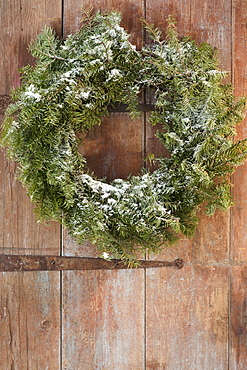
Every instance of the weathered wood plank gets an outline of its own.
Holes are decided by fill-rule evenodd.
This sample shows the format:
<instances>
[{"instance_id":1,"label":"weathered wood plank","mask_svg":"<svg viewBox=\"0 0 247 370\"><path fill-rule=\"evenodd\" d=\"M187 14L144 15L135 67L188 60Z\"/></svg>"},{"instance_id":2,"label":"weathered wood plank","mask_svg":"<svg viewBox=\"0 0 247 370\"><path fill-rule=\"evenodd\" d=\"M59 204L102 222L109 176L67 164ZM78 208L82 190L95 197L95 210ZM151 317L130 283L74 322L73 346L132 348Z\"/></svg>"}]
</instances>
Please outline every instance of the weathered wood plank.
<instances>
[{"instance_id":1,"label":"weathered wood plank","mask_svg":"<svg viewBox=\"0 0 247 370\"><path fill-rule=\"evenodd\" d=\"M32 0L32 3L28 0L16 0L10 1L0 0L0 22L1 26L0 39L1 56L0 65L0 95L8 94L13 86L16 86L20 84L19 77L18 68L32 61L32 59L27 51L27 47L31 39L37 35L45 25L50 25L61 35L61 1L51 1L45 0L42 2L39 0Z\"/></svg>"},{"instance_id":2,"label":"weathered wood plank","mask_svg":"<svg viewBox=\"0 0 247 370\"><path fill-rule=\"evenodd\" d=\"M217 212L212 219L202 215L195 237L190 241L183 237L177 245L163 252L158 258L167 260L181 257L188 266L180 271L147 271L147 290L146 294L147 300L147 341L146 368L174 370L187 369L228 369L228 267L219 265L228 264L229 250L229 240L230 212ZM201 1L169 0L165 2L157 0L154 8L151 1L147 1L147 20L161 27L165 24L165 20L169 13L173 15L177 22L178 30L181 35L190 35L199 43L205 41L218 48L222 68L231 71L231 1ZM147 152L149 152L149 144L150 134L147 130Z\"/></svg>"},{"instance_id":3,"label":"weathered wood plank","mask_svg":"<svg viewBox=\"0 0 247 370\"><path fill-rule=\"evenodd\" d=\"M166 19L170 13L176 20L179 34L183 36L189 35L198 42L208 42L213 46L219 48L219 55L222 69L231 71L231 1L203 1L169 0L165 2L157 0L154 7L152 1L147 1L146 9L147 21L162 29L166 30ZM210 218L203 214L194 239L190 240L184 238L174 247L165 251L159 258L172 259L179 257L190 263L225 263L228 261L229 245L229 212L217 212L214 217ZM155 130L147 121L146 142L146 151L159 155L161 155L162 151L161 145L156 145L153 136ZM163 151L164 155L168 154Z\"/></svg>"},{"instance_id":4,"label":"weathered wood plank","mask_svg":"<svg viewBox=\"0 0 247 370\"><path fill-rule=\"evenodd\" d=\"M38 224L33 207L24 189L16 178L16 164L7 160L4 153L0 151L0 207L1 211L0 224L0 253L3 254L44 254L46 255L59 253L60 241L59 243L60 228L58 224L52 223L48 226L44 224Z\"/></svg>"},{"instance_id":5,"label":"weathered wood plank","mask_svg":"<svg viewBox=\"0 0 247 370\"><path fill-rule=\"evenodd\" d=\"M0 273L0 346L0 367L5 370L29 369L38 370L49 369L60 370L60 342L59 338L60 326L60 319L59 306L60 300L59 287L57 276L58 272L36 272L22 273L21 272L8 274L4 273Z\"/></svg>"},{"instance_id":6,"label":"weathered wood plank","mask_svg":"<svg viewBox=\"0 0 247 370\"><path fill-rule=\"evenodd\" d=\"M59 244L60 228L56 223L51 223L50 227L43 225L38 225L33 211L33 207L24 190L20 184L15 178L16 172L16 165L12 162L6 160L4 152L0 151L0 206L1 210L0 227L0 253L6 253L55 254L59 252ZM19 84L18 67L32 61L27 50L27 45L33 37L35 37L45 24L51 24L57 31L61 33L61 4L57 2L33 0L31 6L29 1L25 0L21 2L16 0L9 2L2 0L0 2L1 31L2 43L1 41L0 80L6 83L0 84L0 88L3 94L7 95L12 87ZM1 110L0 120L2 121L3 117L3 110Z\"/></svg>"},{"instance_id":7,"label":"weathered wood plank","mask_svg":"<svg viewBox=\"0 0 247 370\"><path fill-rule=\"evenodd\" d=\"M143 270L129 270L127 271L99 271L95 273L81 272L68 272L64 273L63 296L63 359L62 370L74 369L79 370L94 369L121 370L131 369L144 370L144 317L143 313L144 303L144 287Z\"/></svg>"},{"instance_id":8,"label":"weathered wood plank","mask_svg":"<svg viewBox=\"0 0 247 370\"><path fill-rule=\"evenodd\" d=\"M131 174L139 174L140 170L143 166L143 152L144 148L143 123L142 119L131 120L127 113L111 113L107 118L103 119L101 126L96 127L88 133L80 150L82 154L86 157L88 166L99 178L105 177L109 180L119 177L126 178ZM139 47L142 45L142 29L140 19L144 13L143 2L140 0L134 1L109 1L105 0L97 1L76 1L64 0L64 34L65 36L78 30L80 26L81 12L85 9L91 8L94 12L100 10L104 12L109 11L117 11L122 13L123 17L122 23L126 30L132 35L130 40ZM98 255L97 248L90 243L86 243L82 246L77 245L70 237L64 229L63 231L63 250L65 255L69 255L90 256L94 257Z\"/></svg>"},{"instance_id":9,"label":"weathered wood plank","mask_svg":"<svg viewBox=\"0 0 247 370\"><path fill-rule=\"evenodd\" d=\"M60 370L60 315L59 311L60 299L59 289L60 285L59 272L19 273L0 274L0 367L7 370L22 369L48 369ZM31 203L19 182L15 179L16 171L16 165L6 160L4 152L0 151L0 253L17 254L58 254L60 246L60 227L53 223L49 226L37 224ZM50 24L61 34L61 1L19 0L8 1L0 0L0 50L1 54L0 67L0 94L5 95L9 94L11 87L20 85L18 68L32 61L27 51L27 45L37 34L45 24Z\"/></svg>"},{"instance_id":10,"label":"weathered wood plank","mask_svg":"<svg viewBox=\"0 0 247 370\"><path fill-rule=\"evenodd\" d=\"M230 315L231 319L230 323L231 327L230 340L230 360L229 369L234 370L247 369L247 329L246 322L247 300L246 296L247 286L247 265L243 266L233 266L231 269L232 274L231 279L231 294Z\"/></svg>"},{"instance_id":11,"label":"weathered wood plank","mask_svg":"<svg viewBox=\"0 0 247 370\"><path fill-rule=\"evenodd\" d=\"M103 120L101 126L93 128L85 138L83 147L81 147L81 152L87 159L88 166L99 178L106 177L111 180L117 177L127 178L129 174L138 174L143 164L143 128L141 119L131 120L127 113L112 113L110 116ZM133 2L117 1L119 2L109 1L91 2L85 1L73 1L73 6L69 0L64 1L64 35L75 32L80 26L81 13L83 9L93 8L95 12L96 10L109 11L113 10L123 12L123 25L132 35L131 41L140 46L142 33L139 19L143 14L143 6L142 1ZM63 231L63 249L65 255L98 256L97 248L89 243L79 246L75 244L66 231Z\"/></svg>"},{"instance_id":12,"label":"weathered wood plank","mask_svg":"<svg viewBox=\"0 0 247 370\"><path fill-rule=\"evenodd\" d=\"M0 50L1 54L0 67L0 95L8 95L13 85L19 85L18 63L19 36L21 32L20 4L20 0L14 0L9 2L2 0L0 2L0 26L1 30L0 35Z\"/></svg>"},{"instance_id":13,"label":"weathered wood plank","mask_svg":"<svg viewBox=\"0 0 247 370\"><path fill-rule=\"evenodd\" d=\"M246 266L247 256L246 228L247 212L247 194L245 185L247 180L247 165L246 163L237 169L234 175L234 184L233 193L235 204L232 210L231 237L231 249L230 253L231 261L234 265L231 269L231 285L230 308L230 324L231 329L229 342L230 344L229 354L230 358L229 368L234 370L247 368L247 349L246 344L247 340L246 319L246 304L247 270ZM247 95L246 58L246 46L247 32L246 28L247 16L247 6L246 2L235 0L233 3L233 82L236 94L239 96ZM247 119L245 119L238 129L238 133L237 138L242 139L247 136Z\"/></svg>"},{"instance_id":14,"label":"weathered wood plank","mask_svg":"<svg viewBox=\"0 0 247 370\"><path fill-rule=\"evenodd\" d=\"M237 169L234 175L234 184L233 193L235 205L232 210L232 243L231 258L235 263L246 262L247 260L247 242L246 233L247 211L247 192L245 184L247 183L247 163L246 163ZM233 15L233 33L234 37L233 42L233 82L236 95L241 96L247 96L247 69L246 65L247 51L247 31L246 27L247 17L247 4L245 1L235 0L234 2ZM247 137L247 119L245 119L243 123L238 128L238 133L237 138L242 139Z\"/></svg>"},{"instance_id":15,"label":"weathered wood plank","mask_svg":"<svg viewBox=\"0 0 247 370\"><path fill-rule=\"evenodd\" d=\"M92 9L93 12L100 11L104 12L115 11L122 13L122 23L124 27L131 35L130 41L136 44L139 49L142 44L142 26L140 20L144 15L144 2L141 0L99 0L82 0L84 1L76 0L64 0L64 35L69 35L67 34L73 33L80 28L81 24L80 22L81 18L81 14L83 10Z\"/></svg>"},{"instance_id":16,"label":"weathered wood plank","mask_svg":"<svg viewBox=\"0 0 247 370\"><path fill-rule=\"evenodd\" d=\"M223 1L219 0L214 1L206 0L205 1L199 0L190 1L184 0L167 0L166 2L159 0L154 5L151 1L147 1L146 8L147 20L164 30L163 37L165 34L168 14L174 16L179 33L183 36L189 35L199 43L202 42L208 42L220 50L220 59L222 63L222 67L231 72L231 54L229 54L231 43L231 2L228 0Z\"/></svg>"},{"instance_id":17,"label":"weathered wood plank","mask_svg":"<svg viewBox=\"0 0 247 370\"><path fill-rule=\"evenodd\" d=\"M138 175L143 165L143 128L142 119L131 119L127 113L111 113L108 117L102 120L102 125L92 128L83 140L84 144L80 148L80 152L84 155L87 160L88 168L96 174L100 178L104 177L111 181L115 178L126 178L131 174ZM83 256L93 256L97 255L97 248L89 243L85 243L86 253L84 247L75 244L65 230L63 233L63 243L64 253L70 255L72 250L78 255Z\"/></svg>"},{"instance_id":18,"label":"weathered wood plank","mask_svg":"<svg viewBox=\"0 0 247 370\"><path fill-rule=\"evenodd\" d=\"M143 155L142 150L143 146L142 121L141 119L131 119L127 113L111 113L111 115L102 121L102 124L90 130L86 136L84 144L81 148L81 153L86 157L88 168L91 170L100 178L106 177L110 181L118 177L126 179L130 174L136 175L140 174L140 170L143 164Z\"/></svg>"},{"instance_id":19,"label":"weathered wood plank","mask_svg":"<svg viewBox=\"0 0 247 370\"><path fill-rule=\"evenodd\" d=\"M212 264L216 266L188 266L180 271L167 269L147 272L146 306L144 288L144 271L63 272L63 369L157 369L228 369L243 369L247 367L245 315L246 317L246 266L232 266L231 290L228 291L228 267L219 265L228 263L229 225L229 214L218 213L211 219L203 217L195 237L191 242L184 238L177 246L162 254L162 258L172 260L181 256L188 263ZM0 362L4 369L59 369L59 274L55 272L0 274L1 291L0 296ZM59 254L59 229L54 225L50 227L36 225L30 203L21 187L14 179L15 165L6 161L1 153L0 168L0 237L1 253ZM155 4L149 1L146 9L149 21L161 26L169 13L176 17L180 31L191 35L199 41L208 41L219 48L223 68L231 70L231 0L202 1L170 0L165 2L157 0ZM2 51L1 70L7 73L1 75L1 94L7 94L11 86L19 83L16 67L31 60L24 49L29 40L44 24L53 23L59 34L60 22L57 15L61 2L21 1L24 9L20 9L20 1L14 0L9 5L7 1L0 0L2 33L1 38ZM123 172L121 158L123 148L118 125L106 139L102 139L107 130L102 126L88 136L89 141L85 146L90 164L97 171L111 177L128 175L129 169ZM85 2L66 0L64 5L65 17L65 35L78 28L80 7L92 4L97 9L108 10L112 9L121 10L124 14L124 21L140 47L142 37L137 19L142 15L144 7L140 1L130 2L103 1ZM235 176L234 196L236 205L232 213L232 248L231 255L234 263L246 263L246 192L243 185L246 181L246 166L241 166ZM246 2L235 0L234 49L234 80L238 96L246 92L245 49L246 29ZM93 140L103 140L100 150L103 154L107 144L113 149L110 141L117 136L119 155L115 155L114 174L110 156L108 164L100 165L100 154L96 159L92 150L101 146ZM75 246L65 234L63 241L65 255L97 255L91 245ZM231 300L230 364L228 364L228 295L231 291ZM153 131L147 126L146 139L148 151L155 151L157 146L153 139ZM131 165L131 149L125 146L127 153L123 158ZM118 122L112 117L120 115L122 123L125 113L112 115L106 125ZM138 171L141 160L138 153L133 169ZM246 125L240 128L239 137L246 136ZM141 130L131 145L144 138ZM147 326L145 339L145 306L147 311L146 321ZM145 341L147 345L146 366L145 361Z\"/></svg>"},{"instance_id":20,"label":"weathered wood plank","mask_svg":"<svg viewBox=\"0 0 247 370\"><path fill-rule=\"evenodd\" d=\"M145 353L144 342L144 271L131 271L63 272L63 369L105 369L110 370L143 369ZM126 113L113 113L103 121L101 126L95 128L88 134L82 152L86 156L89 167L100 177L105 176L110 180L117 177L126 177L130 174L138 174L143 164L143 128L141 119L132 121ZM141 25L138 20L143 14L143 1L131 1L76 1L64 0L64 34L66 35L78 29L80 25L80 9L90 6L97 10L107 11L112 10L121 11L123 15L123 24L132 35L131 41L136 43L139 48L142 41ZM64 255L91 256L97 255L96 249L89 244L77 247L64 232L63 239L63 247Z\"/></svg>"},{"instance_id":21,"label":"weathered wood plank","mask_svg":"<svg viewBox=\"0 0 247 370\"><path fill-rule=\"evenodd\" d=\"M147 315L146 319L147 325L147 337L146 341L147 355L146 369L159 370L187 370L210 369L224 370L228 368L228 291L227 287L228 279L228 267L218 267L186 266L181 271L161 270L157 273L153 270L147 270Z\"/></svg>"}]
</instances>

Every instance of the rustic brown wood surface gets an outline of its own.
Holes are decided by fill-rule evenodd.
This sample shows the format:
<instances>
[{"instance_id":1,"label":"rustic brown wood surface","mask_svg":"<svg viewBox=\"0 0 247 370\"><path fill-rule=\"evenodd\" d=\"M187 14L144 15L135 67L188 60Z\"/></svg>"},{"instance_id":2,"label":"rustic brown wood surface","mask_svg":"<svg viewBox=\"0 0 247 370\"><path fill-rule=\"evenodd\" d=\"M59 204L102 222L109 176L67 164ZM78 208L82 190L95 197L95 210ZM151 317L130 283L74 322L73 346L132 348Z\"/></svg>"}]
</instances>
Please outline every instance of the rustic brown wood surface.
<instances>
[{"instance_id":1,"label":"rustic brown wood surface","mask_svg":"<svg viewBox=\"0 0 247 370\"><path fill-rule=\"evenodd\" d=\"M59 272L31 272L25 273L13 272L9 274L0 273L0 333L1 337L0 346L0 368L4 370L23 369L43 369L59 369L60 363L60 295Z\"/></svg>"},{"instance_id":2,"label":"rustic brown wood surface","mask_svg":"<svg viewBox=\"0 0 247 370\"><path fill-rule=\"evenodd\" d=\"M144 275L142 270L131 270L127 271L98 271L93 273L83 272L64 272L63 305L63 364L62 368L67 370L74 369L80 370L93 369L105 369L109 370L126 369L140 370L145 369L145 347L144 343L145 329L144 302L145 302Z\"/></svg>"},{"instance_id":3,"label":"rustic brown wood surface","mask_svg":"<svg viewBox=\"0 0 247 370\"><path fill-rule=\"evenodd\" d=\"M237 266L233 266L231 270L231 295L230 314L231 320L229 324L230 326L230 335L229 340L230 346L229 351L230 359L229 368L234 370L243 369L247 368L247 348L246 343L247 339L246 328L246 321L247 299L246 293L247 289L247 269L246 265L243 266L239 265Z\"/></svg>"},{"instance_id":4,"label":"rustic brown wood surface","mask_svg":"<svg viewBox=\"0 0 247 370\"><path fill-rule=\"evenodd\" d=\"M247 368L246 294L247 286L247 233L246 229L247 201L247 163L239 168L234 176L234 186L233 193L235 205L230 212L217 212L213 218L202 217L195 237L190 240L182 238L176 246L163 252L157 259L173 261L180 256L187 265L180 270L170 268L145 270L17 272L0 272L0 370L92 370L96 369L105 370L242 370ZM91 7L95 10L117 10L123 13L123 24L132 35L131 40L140 48L143 41L148 40L139 20L142 16L155 25L165 29L167 15L171 14L176 18L179 33L193 36L198 42L207 41L219 49L221 67L230 72L228 80L233 82L237 96L247 94L246 53L247 27L247 3L242 0L145 0L50 0L14 1L0 0L1 57L0 62L0 96L9 95L11 87L19 85L18 67L32 61L27 51L27 44L42 28L45 24L53 26L59 35L67 35L79 28L82 8ZM42 225L36 223L33 208L25 192L15 177L16 165L5 158L5 153L0 152L0 254L97 257L98 253L96 247L86 243L82 246L77 246L58 224ZM92 170L99 176L106 176L110 180L116 177L127 177L129 173L138 174L144 163L144 156L149 153L161 153L162 149L154 137L154 128L148 123L148 113L144 113L140 119L133 121L124 112L112 114L86 136L83 151ZM241 139L246 136L247 121L239 127L238 134ZM0 118L2 119L5 98L0 99Z\"/></svg>"},{"instance_id":5,"label":"rustic brown wood surface","mask_svg":"<svg viewBox=\"0 0 247 370\"><path fill-rule=\"evenodd\" d=\"M162 0L157 0L154 8L151 2L147 2L146 16L148 21L160 27L166 23L167 14L172 14L176 20L179 33L182 35L191 35L198 43L203 42L208 42L213 46L219 48L219 55L222 69L230 72L232 63L231 58L232 47L231 28L232 15L231 14L231 1L223 1L219 0L215 1L208 0L202 1L170 0L165 2ZM173 248L165 251L164 258L173 257L174 253L179 253L180 256L191 263L227 263L229 250L229 233L224 231L229 230L229 212L218 212L209 220L202 212L202 217L196 235L190 242L183 239L177 245L177 250ZM152 151L152 147L149 149L150 136L148 130L147 137L147 152Z\"/></svg>"},{"instance_id":6,"label":"rustic brown wood surface","mask_svg":"<svg viewBox=\"0 0 247 370\"><path fill-rule=\"evenodd\" d=\"M147 324L146 333L147 358L146 369L227 369L228 363L228 292L226 288L228 283L228 268L224 266L211 267L195 265L186 267L178 272L161 270L157 273L151 270L147 272L147 287L146 320Z\"/></svg>"},{"instance_id":7,"label":"rustic brown wood surface","mask_svg":"<svg viewBox=\"0 0 247 370\"><path fill-rule=\"evenodd\" d=\"M60 272L14 273L7 274L0 272L0 368L4 370L31 369L59 369L60 365ZM0 254L59 254L60 246L60 226L54 223L49 226L37 224L32 206L23 188L15 178L16 170L16 164L5 159L5 155L1 150L0 155ZM12 1L0 0L1 37L0 52L0 95L9 95L11 87L19 85L19 75L18 68L32 61L27 50L27 45L41 30L45 24L51 24L61 35L61 3L46 0L42 1L36 0Z\"/></svg>"},{"instance_id":8,"label":"rustic brown wood surface","mask_svg":"<svg viewBox=\"0 0 247 370\"><path fill-rule=\"evenodd\" d=\"M231 216L231 224L230 235L231 246L229 259L232 266L231 273L230 289L231 294L230 305L230 339L229 337L230 348L229 352L230 356L230 361L229 368L235 370L247 368L247 327L246 322L247 298L247 271L246 267L247 255L247 231L246 226L247 222L247 192L246 188L247 176L247 163L238 168L234 175L234 184L233 193L235 205L232 209ZM247 35L247 4L245 1L235 0L233 10L233 42L232 46L233 50L233 74L232 78L236 94L240 96L247 95L246 53L247 53L246 45ZM244 122L238 129L238 138L246 137L247 119Z\"/></svg>"},{"instance_id":9,"label":"rustic brown wood surface","mask_svg":"<svg viewBox=\"0 0 247 370\"><path fill-rule=\"evenodd\" d=\"M126 179L130 173L134 175L140 175L140 170L143 166L143 130L142 119L138 119L134 120L129 117L128 113L111 113L110 117L105 118L101 125L93 128L86 136L84 140L84 144L80 152L86 157L89 168L98 175L99 178L106 178L110 181L118 177Z\"/></svg>"}]
</instances>

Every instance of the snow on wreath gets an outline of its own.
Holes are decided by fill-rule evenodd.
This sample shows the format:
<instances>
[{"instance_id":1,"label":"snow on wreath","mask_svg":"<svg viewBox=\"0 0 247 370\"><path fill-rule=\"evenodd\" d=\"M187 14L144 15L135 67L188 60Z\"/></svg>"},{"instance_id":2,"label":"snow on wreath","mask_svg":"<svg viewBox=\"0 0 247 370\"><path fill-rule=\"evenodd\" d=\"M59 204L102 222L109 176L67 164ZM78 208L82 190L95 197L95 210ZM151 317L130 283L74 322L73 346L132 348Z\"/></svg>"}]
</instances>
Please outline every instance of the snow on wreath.
<instances>
[{"instance_id":1,"label":"snow on wreath","mask_svg":"<svg viewBox=\"0 0 247 370\"><path fill-rule=\"evenodd\" d=\"M227 209L231 203L229 174L246 159L246 140L234 142L235 127L244 117L245 98L234 98L231 86L222 82L227 74L220 70L215 49L206 43L198 45L188 37L179 38L174 23L170 19L165 40L161 39L161 32L144 22L144 26L153 41L138 52L129 40L129 36L120 24L121 16L114 12L103 14L99 13L85 17L79 31L63 40L58 39L51 28L46 27L30 46L31 53L36 59L35 65L22 67L22 85L12 93L13 103L7 108L1 142L8 150L10 157L18 162L18 174L36 208L39 218L60 221L79 244L87 240L97 245L101 252L132 264L140 252L158 252L178 238L181 233L187 236L193 235L198 221L197 212L202 205L209 216L218 208ZM128 180L116 179L110 183L95 178L87 167L85 159L78 152L78 133L87 131L100 124L103 116L107 115L109 106L116 104L126 104L132 117L138 115L138 95L144 88L154 93L154 109L149 117L153 125L159 123L163 127L156 134L169 153L169 157L155 158L159 168L151 173L144 169L139 176L130 176Z\"/></svg>"}]
</instances>

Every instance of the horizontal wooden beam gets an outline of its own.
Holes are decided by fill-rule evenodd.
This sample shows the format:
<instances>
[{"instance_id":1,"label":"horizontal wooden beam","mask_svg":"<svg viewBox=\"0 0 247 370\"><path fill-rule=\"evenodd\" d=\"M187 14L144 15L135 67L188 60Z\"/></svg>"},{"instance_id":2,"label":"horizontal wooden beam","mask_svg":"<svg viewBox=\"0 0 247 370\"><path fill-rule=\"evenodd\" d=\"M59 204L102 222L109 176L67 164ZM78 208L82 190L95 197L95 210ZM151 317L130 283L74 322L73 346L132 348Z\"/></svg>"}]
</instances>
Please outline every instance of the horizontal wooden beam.
<instances>
[{"instance_id":1,"label":"horizontal wooden beam","mask_svg":"<svg viewBox=\"0 0 247 370\"><path fill-rule=\"evenodd\" d=\"M0 271L48 271L53 270L57 271L68 270L90 270L113 269L125 269L130 268L123 261L116 259L111 259L107 260L102 258L74 257L48 256L10 255L0 255ZM145 260L138 260L136 267L141 268L173 267L180 269L184 266L183 259L177 259L172 262L165 261Z\"/></svg>"}]
</instances>

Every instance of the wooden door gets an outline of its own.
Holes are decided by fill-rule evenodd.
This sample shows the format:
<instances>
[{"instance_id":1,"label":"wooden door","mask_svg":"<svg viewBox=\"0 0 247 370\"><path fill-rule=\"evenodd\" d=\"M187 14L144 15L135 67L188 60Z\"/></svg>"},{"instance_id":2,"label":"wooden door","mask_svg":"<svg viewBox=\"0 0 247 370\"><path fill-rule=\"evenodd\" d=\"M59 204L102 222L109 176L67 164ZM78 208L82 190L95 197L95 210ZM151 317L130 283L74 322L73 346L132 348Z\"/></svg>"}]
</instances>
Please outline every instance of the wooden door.
<instances>
[{"instance_id":1,"label":"wooden door","mask_svg":"<svg viewBox=\"0 0 247 370\"><path fill-rule=\"evenodd\" d=\"M203 216L194 239L182 239L175 247L163 252L158 259L173 260L177 257L183 258L187 266L180 270L169 268L141 270L45 272L10 272L0 273L0 369L7 370L145 370L231 370L247 368L246 294L247 286L247 232L246 228L247 212L247 165L243 165L235 172L233 193L235 205L229 212L219 212L211 219ZM222 67L230 72L229 79L233 84L237 95L247 94L246 60L247 20L247 2L243 0L86 0L0 0L1 37L0 108L1 120L11 87L19 84L18 67L32 62L26 49L29 42L46 25L51 25L59 35L67 35L77 30L80 24L80 12L83 7L93 6L95 10L117 10L123 13L123 24L132 35L132 41L140 48L145 37L139 19L143 17L163 29L169 13L176 17L179 33L193 36L198 42L206 41L218 48ZM0 254L58 255L71 256L97 256L96 248L88 244L77 246L58 224L37 224L32 206L21 185L15 178L16 165L6 159L3 150L0 155ZM89 133L84 151L90 165L99 176L124 177L131 173L137 173L143 165L143 158L146 153L159 150L146 114L134 122L124 113L113 113L102 125ZM246 137L246 120L238 129L239 138ZM102 152L107 153L102 160Z\"/></svg>"}]
</instances>

